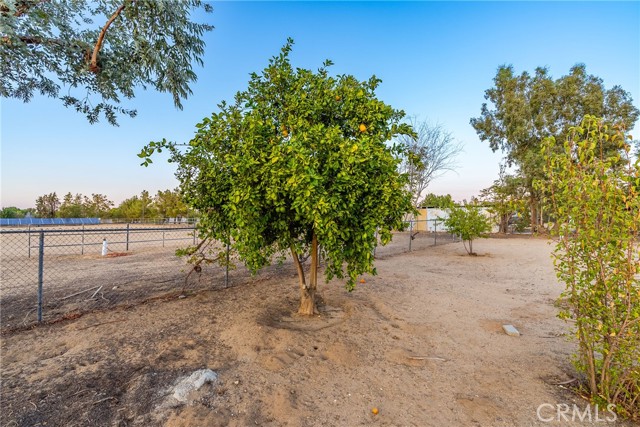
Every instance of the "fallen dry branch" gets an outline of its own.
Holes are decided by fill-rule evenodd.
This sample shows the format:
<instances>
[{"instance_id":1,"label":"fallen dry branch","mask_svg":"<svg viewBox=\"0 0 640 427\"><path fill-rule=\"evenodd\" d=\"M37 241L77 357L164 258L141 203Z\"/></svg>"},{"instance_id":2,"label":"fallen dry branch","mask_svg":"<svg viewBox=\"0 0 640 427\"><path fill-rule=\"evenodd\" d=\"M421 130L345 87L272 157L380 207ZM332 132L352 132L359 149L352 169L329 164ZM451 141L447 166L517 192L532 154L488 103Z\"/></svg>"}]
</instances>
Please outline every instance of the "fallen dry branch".
<instances>
[{"instance_id":1,"label":"fallen dry branch","mask_svg":"<svg viewBox=\"0 0 640 427\"><path fill-rule=\"evenodd\" d=\"M60 298L59 301L65 300L82 294L90 291L96 289L102 288L102 286L97 286L87 289L83 290L73 294Z\"/></svg>"},{"instance_id":2,"label":"fallen dry branch","mask_svg":"<svg viewBox=\"0 0 640 427\"><path fill-rule=\"evenodd\" d=\"M107 397L102 399L101 399L92 403L92 405L95 405L108 400L117 400L117 398L113 397Z\"/></svg>"},{"instance_id":3,"label":"fallen dry branch","mask_svg":"<svg viewBox=\"0 0 640 427\"><path fill-rule=\"evenodd\" d=\"M572 379L556 383L551 383L551 385L566 385L574 382L578 380L577 378L572 378Z\"/></svg>"},{"instance_id":4,"label":"fallen dry branch","mask_svg":"<svg viewBox=\"0 0 640 427\"><path fill-rule=\"evenodd\" d=\"M89 299L93 299L96 295L103 287L103 285L101 285L92 295Z\"/></svg>"}]
</instances>

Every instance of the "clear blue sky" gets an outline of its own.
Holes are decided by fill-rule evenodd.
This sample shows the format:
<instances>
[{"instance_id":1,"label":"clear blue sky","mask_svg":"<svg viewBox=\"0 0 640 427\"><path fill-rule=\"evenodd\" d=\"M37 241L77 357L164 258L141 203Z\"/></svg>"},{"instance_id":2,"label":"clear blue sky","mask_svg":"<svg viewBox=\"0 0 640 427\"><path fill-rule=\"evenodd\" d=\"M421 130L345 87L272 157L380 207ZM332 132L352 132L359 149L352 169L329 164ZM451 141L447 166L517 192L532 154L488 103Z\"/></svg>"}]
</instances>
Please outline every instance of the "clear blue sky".
<instances>
[{"instance_id":1,"label":"clear blue sky","mask_svg":"<svg viewBox=\"0 0 640 427\"><path fill-rule=\"evenodd\" d=\"M194 133L196 123L216 109L220 100L231 100L235 92L245 88L250 71L260 71L290 36L296 40L292 57L294 66L317 69L325 58L334 61L333 73L349 73L363 80L374 74L383 80L378 92L381 99L408 114L442 124L466 147L458 159L457 173L449 173L433 182L429 191L441 194L450 193L457 201L476 195L496 178L501 154L492 152L486 143L480 142L468 120L479 115L485 89L490 88L498 65L512 64L516 72L533 71L538 66L547 66L555 79L567 73L575 63L586 63L587 71L602 78L607 88L619 84L632 95L635 105L640 107L640 2L213 2L214 12L206 19L217 28L208 34L204 68L196 68L199 78L183 111L176 110L169 95L142 91L126 106L138 109L137 119L120 118L120 128L103 123L89 125L84 116L62 106L59 100L37 97L27 104L13 100L1 99L1 206L33 207L37 196L55 191L61 197L66 193L105 193L115 204L146 189L152 193L176 186L173 166L158 157L149 168L140 167L139 150L151 140L168 139L186 143Z\"/></svg>"}]
</instances>

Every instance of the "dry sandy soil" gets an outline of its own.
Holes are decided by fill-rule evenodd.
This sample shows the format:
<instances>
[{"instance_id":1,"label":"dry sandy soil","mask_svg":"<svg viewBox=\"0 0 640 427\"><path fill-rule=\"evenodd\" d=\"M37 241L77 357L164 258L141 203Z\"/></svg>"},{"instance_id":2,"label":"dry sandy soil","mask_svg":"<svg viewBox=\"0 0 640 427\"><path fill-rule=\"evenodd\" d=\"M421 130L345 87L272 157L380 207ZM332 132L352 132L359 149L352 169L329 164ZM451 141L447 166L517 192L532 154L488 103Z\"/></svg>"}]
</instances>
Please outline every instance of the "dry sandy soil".
<instances>
[{"instance_id":1,"label":"dry sandy soil","mask_svg":"<svg viewBox=\"0 0 640 427\"><path fill-rule=\"evenodd\" d=\"M339 281L321 285L322 315L308 319L293 315L297 307L296 275L293 269L233 288L187 294L184 298L154 300L138 306L89 313L79 318L2 336L1 370L2 386L0 425L6 426L325 426L450 426L633 425L629 422L607 422L608 412L584 421L541 421L535 411L544 403L543 419L553 418L557 404L585 406L586 402L560 384L575 377L569 360L575 344L566 339L571 326L556 318L555 300L562 290L553 273L548 242L537 238L481 239L473 245L479 256L467 257L460 242L377 259L378 276L365 278L355 292L347 293ZM172 408L164 404L172 384L201 367L217 371L219 380L191 394L189 403ZM505 335L502 324L513 324L522 334L519 338Z\"/></svg>"}]
</instances>

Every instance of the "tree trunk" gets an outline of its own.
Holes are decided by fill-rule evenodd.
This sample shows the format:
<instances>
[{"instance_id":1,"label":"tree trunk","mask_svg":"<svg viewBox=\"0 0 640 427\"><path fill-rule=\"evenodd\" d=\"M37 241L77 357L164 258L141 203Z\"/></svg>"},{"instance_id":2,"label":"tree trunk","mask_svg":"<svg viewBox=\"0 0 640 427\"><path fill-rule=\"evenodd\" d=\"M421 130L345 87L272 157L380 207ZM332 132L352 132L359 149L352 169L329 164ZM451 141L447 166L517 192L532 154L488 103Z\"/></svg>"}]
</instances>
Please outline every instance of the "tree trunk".
<instances>
[{"instance_id":1,"label":"tree trunk","mask_svg":"<svg viewBox=\"0 0 640 427\"><path fill-rule=\"evenodd\" d=\"M538 211L539 215L538 232L545 234L548 230L545 226L544 217L543 206L540 202Z\"/></svg>"},{"instance_id":2,"label":"tree trunk","mask_svg":"<svg viewBox=\"0 0 640 427\"><path fill-rule=\"evenodd\" d=\"M506 234L508 231L508 222L511 216L511 214L501 214L503 215L500 215L499 234L500 233Z\"/></svg>"},{"instance_id":3,"label":"tree trunk","mask_svg":"<svg viewBox=\"0 0 640 427\"><path fill-rule=\"evenodd\" d=\"M308 285L306 282L303 268L300 262L297 254L292 245L291 248L292 257L296 266L299 278L300 290L300 296L301 296L298 314L305 315L313 315L319 313L316 303L315 296L317 288L318 253L318 247L317 238L314 232L312 239L311 256L311 269Z\"/></svg>"},{"instance_id":4,"label":"tree trunk","mask_svg":"<svg viewBox=\"0 0 640 427\"><path fill-rule=\"evenodd\" d=\"M537 208L538 204L536 199L534 196L530 196L530 202L531 224L531 229L533 233L536 233L538 228L538 213Z\"/></svg>"}]
</instances>

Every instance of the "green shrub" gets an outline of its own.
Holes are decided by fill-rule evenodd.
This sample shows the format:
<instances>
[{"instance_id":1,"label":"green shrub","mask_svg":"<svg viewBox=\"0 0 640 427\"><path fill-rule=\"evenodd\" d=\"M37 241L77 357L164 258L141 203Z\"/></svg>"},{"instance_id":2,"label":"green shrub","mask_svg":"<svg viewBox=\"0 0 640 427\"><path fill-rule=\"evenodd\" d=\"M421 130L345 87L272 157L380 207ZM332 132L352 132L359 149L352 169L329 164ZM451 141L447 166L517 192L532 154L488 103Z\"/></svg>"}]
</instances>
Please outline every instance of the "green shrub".
<instances>
[{"instance_id":1,"label":"green shrub","mask_svg":"<svg viewBox=\"0 0 640 427\"><path fill-rule=\"evenodd\" d=\"M563 147L558 147L553 139L547 140L543 149L549 181L538 186L548 190L557 226L552 230L558 241L553 255L558 278L567 285L563 297L565 305L559 317L574 320L578 347L574 360L575 368L586 377L586 390L595 404L613 404L621 414L634 419L640 418L640 251L637 238L640 225L640 163L629 155L631 148L623 131L613 131L596 118L587 116L580 127L574 128Z\"/></svg>"},{"instance_id":2,"label":"green shrub","mask_svg":"<svg viewBox=\"0 0 640 427\"><path fill-rule=\"evenodd\" d=\"M463 241L466 250L469 255L476 255L473 251L473 240L487 233L492 229L488 218L481 213L478 207L472 206L465 206L463 207L454 207L450 209L449 217L445 219L445 225L450 232L460 236Z\"/></svg>"}]
</instances>

